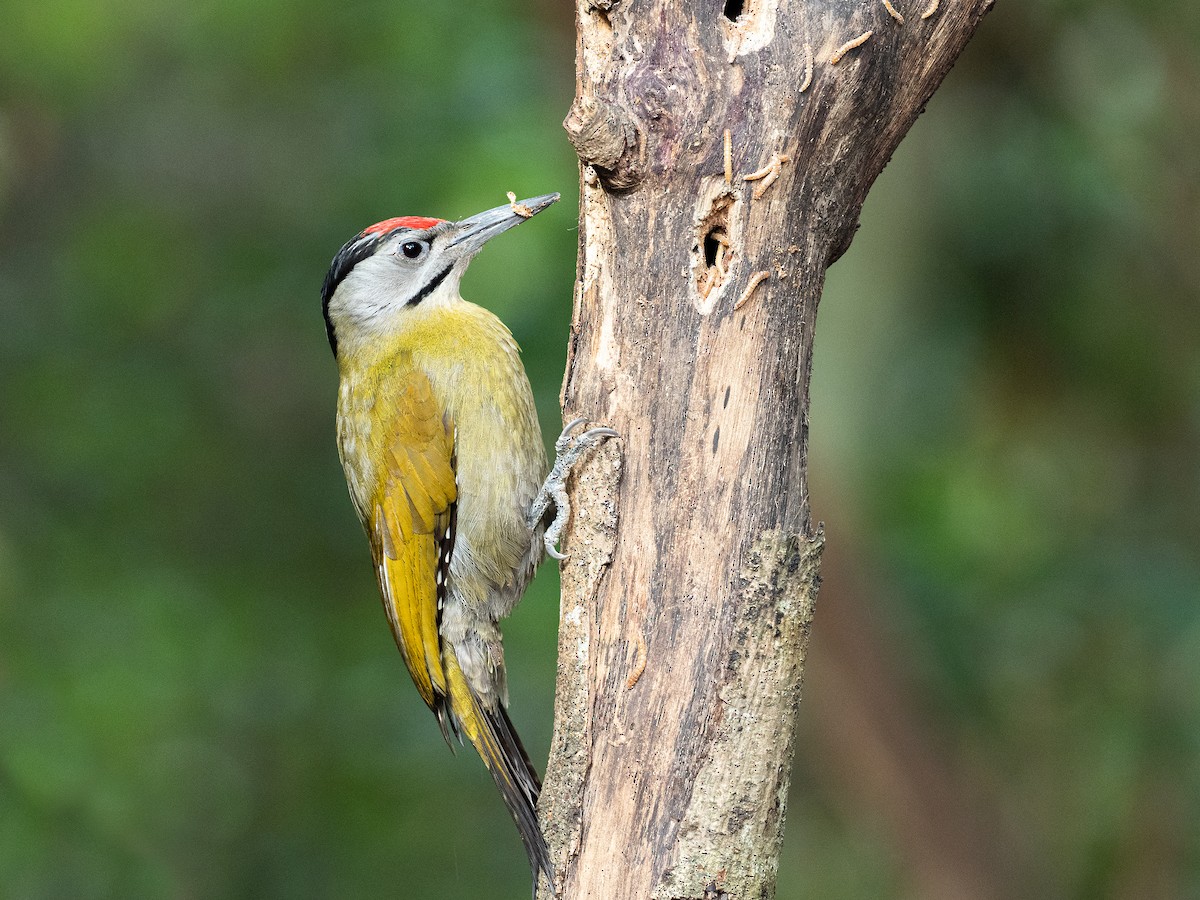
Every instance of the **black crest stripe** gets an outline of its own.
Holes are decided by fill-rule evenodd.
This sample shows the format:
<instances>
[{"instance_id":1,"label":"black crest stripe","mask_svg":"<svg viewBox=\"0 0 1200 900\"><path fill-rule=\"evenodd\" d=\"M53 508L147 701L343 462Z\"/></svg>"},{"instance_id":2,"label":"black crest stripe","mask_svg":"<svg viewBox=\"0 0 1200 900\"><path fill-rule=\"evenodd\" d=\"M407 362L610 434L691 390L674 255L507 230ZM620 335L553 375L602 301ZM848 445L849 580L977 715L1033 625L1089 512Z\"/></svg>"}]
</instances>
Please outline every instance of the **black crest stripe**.
<instances>
[{"instance_id":1,"label":"black crest stripe","mask_svg":"<svg viewBox=\"0 0 1200 900\"><path fill-rule=\"evenodd\" d=\"M333 326L329 313L329 303L337 288L357 263L373 254L379 244L390 235L369 235L360 234L345 244L336 255L328 271L322 287L322 308L329 342L335 356L337 355L337 344Z\"/></svg>"}]
</instances>

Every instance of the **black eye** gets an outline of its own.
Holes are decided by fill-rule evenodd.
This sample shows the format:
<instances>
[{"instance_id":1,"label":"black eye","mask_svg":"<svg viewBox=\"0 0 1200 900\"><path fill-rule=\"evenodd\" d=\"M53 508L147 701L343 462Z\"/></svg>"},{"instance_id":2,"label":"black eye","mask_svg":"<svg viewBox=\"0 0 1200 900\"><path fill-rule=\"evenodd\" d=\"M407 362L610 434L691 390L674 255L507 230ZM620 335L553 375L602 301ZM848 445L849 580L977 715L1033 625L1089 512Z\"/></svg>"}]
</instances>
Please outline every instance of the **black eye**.
<instances>
[{"instance_id":1,"label":"black eye","mask_svg":"<svg viewBox=\"0 0 1200 900\"><path fill-rule=\"evenodd\" d=\"M409 241L402 244L400 249L404 256L411 259L414 259L420 256L424 249L423 245L419 242L415 241Z\"/></svg>"}]
</instances>

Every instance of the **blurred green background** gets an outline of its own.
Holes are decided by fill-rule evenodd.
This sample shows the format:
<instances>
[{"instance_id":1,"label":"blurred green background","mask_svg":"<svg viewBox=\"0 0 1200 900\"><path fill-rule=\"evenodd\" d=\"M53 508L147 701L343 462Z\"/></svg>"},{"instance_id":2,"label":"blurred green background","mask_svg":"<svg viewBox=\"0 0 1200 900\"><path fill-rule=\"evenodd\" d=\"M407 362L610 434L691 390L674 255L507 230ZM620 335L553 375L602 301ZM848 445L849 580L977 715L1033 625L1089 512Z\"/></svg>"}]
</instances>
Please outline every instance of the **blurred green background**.
<instances>
[{"instance_id":1,"label":"blurred green background","mask_svg":"<svg viewBox=\"0 0 1200 900\"><path fill-rule=\"evenodd\" d=\"M482 0L459 4L100 0L0 1L0 898L527 897L529 873L513 827L473 754L451 758L404 672L378 605L365 543L346 496L332 438L335 374L320 318L318 289L332 253L363 225L394 214L466 215L518 196L561 190L565 201L478 258L463 287L504 317L523 346L547 431L554 432L574 271L574 158L559 125L573 94L573 39L570 5L552 0ZM1200 52L1200 15L1190 3L1001 2L872 191L854 247L831 271L818 327L812 415L812 502L830 541L806 685L779 898L1200 897ZM549 566L507 628L514 717L538 761L549 747L558 580Z\"/></svg>"}]
</instances>

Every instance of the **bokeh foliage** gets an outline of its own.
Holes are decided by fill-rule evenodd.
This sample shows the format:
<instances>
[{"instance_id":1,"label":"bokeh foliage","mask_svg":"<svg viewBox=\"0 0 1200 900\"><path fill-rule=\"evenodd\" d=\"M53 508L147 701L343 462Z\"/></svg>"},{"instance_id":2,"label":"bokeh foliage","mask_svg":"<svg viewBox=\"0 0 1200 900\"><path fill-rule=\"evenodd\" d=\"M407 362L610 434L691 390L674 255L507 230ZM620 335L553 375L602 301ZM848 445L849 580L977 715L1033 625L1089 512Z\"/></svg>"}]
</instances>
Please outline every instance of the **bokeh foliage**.
<instances>
[{"instance_id":1,"label":"bokeh foliage","mask_svg":"<svg viewBox=\"0 0 1200 900\"><path fill-rule=\"evenodd\" d=\"M364 224L404 212L460 217L519 195L561 190L565 201L480 256L463 287L506 319L524 348L547 431L554 431L574 268L574 158L558 125L572 97L573 33L567 4L486 0L457 4L95 0L0 1L0 895L13 898L525 896L528 875L516 835L477 760L450 757L403 671L377 602L365 544L347 500L331 437L335 374L320 320L318 287L332 253ZM942 742L989 783L1028 841L1022 857L1051 896L1117 896L1149 867L1170 896L1200 893L1200 859L1192 824L1200 819L1200 342L1198 21L1191 6L1048 0L1028 9L1002 2L875 187L853 249L831 272L818 330L812 419L814 512L887 590L851 598L887 625ZM909 896L908 863L869 809L847 807L802 745L779 897ZM516 720L538 760L549 745L557 580L548 568L506 630Z\"/></svg>"}]
</instances>

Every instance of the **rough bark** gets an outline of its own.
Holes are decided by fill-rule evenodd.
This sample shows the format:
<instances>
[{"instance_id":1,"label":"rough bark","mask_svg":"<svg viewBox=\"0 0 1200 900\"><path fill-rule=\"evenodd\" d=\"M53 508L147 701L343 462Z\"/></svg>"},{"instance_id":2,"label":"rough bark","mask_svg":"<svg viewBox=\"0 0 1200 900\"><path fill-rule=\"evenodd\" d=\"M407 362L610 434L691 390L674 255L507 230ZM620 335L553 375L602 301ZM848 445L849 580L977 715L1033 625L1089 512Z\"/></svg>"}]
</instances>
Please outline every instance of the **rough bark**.
<instances>
[{"instance_id":1,"label":"rough bark","mask_svg":"<svg viewBox=\"0 0 1200 900\"><path fill-rule=\"evenodd\" d=\"M822 536L810 519L805 468L813 327L826 267L848 248L867 190L992 3L988 0L862 2L778 0L578 0L577 97L565 125L582 162L579 277L563 399L565 413L611 424L623 435L597 452L579 474L563 584L555 731L541 810L565 898L767 898L774 893L805 647L816 593Z\"/></svg>"}]
</instances>

